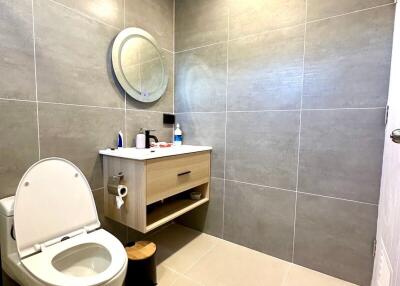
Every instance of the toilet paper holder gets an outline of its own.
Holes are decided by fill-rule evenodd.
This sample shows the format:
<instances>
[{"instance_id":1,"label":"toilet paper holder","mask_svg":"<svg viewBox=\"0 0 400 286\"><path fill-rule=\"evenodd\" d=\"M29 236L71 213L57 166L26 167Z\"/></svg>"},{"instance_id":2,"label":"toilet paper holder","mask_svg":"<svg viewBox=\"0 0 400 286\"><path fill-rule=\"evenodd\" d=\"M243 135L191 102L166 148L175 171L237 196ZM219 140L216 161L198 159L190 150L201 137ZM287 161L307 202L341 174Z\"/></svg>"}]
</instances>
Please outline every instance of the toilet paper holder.
<instances>
[{"instance_id":1,"label":"toilet paper holder","mask_svg":"<svg viewBox=\"0 0 400 286\"><path fill-rule=\"evenodd\" d=\"M116 175L110 176L108 179L107 190L108 188L108 193L112 195L117 196L119 195L118 190L120 185L123 185L123 181L124 175L122 172L120 172ZM125 188L121 188L120 190L120 194L124 196L127 191L127 189Z\"/></svg>"}]
</instances>

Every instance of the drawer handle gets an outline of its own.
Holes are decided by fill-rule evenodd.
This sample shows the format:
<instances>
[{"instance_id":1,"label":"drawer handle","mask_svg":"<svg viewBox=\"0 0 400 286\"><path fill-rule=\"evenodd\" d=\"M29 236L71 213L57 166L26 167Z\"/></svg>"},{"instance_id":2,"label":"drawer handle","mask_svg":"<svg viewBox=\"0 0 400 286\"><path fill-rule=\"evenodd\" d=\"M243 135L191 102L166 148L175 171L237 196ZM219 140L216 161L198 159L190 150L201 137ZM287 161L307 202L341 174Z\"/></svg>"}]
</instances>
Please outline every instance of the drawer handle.
<instances>
[{"instance_id":1,"label":"drawer handle","mask_svg":"<svg viewBox=\"0 0 400 286\"><path fill-rule=\"evenodd\" d=\"M177 176L181 176L186 175L191 173L191 171L184 171L186 172L178 173Z\"/></svg>"}]
</instances>

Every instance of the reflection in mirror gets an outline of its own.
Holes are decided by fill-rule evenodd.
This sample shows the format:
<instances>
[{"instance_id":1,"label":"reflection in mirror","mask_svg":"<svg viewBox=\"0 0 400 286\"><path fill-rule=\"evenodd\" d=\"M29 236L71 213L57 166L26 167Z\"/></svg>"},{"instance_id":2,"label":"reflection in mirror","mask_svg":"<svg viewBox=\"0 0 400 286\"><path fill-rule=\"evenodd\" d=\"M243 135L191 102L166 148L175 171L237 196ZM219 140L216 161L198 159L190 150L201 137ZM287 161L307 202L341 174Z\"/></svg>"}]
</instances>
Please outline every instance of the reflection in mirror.
<instances>
[{"instance_id":1,"label":"reflection in mirror","mask_svg":"<svg viewBox=\"0 0 400 286\"><path fill-rule=\"evenodd\" d=\"M165 91L168 81L165 69L164 60L161 53L152 37L146 32L140 29L134 28L129 28L122 31L115 40L113 47L113 68L118 80L127 93L136 99L143 102L151 102L156 100L162 96Z\"/></svg>"}]
</instances>

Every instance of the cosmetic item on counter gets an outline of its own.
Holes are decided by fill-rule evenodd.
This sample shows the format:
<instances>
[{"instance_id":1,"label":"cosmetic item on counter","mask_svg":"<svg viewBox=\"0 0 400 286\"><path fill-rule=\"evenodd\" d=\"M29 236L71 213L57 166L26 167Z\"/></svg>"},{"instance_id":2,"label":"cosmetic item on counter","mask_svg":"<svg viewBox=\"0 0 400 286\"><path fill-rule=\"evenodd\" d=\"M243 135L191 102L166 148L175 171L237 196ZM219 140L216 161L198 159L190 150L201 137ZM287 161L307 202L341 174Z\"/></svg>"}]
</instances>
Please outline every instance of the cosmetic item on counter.
<instances>
[{"instance_id":1,"label":"cosmetic item on counter","mask_svg":"<svg viewBox=\"0 0 400 286\"><path fill-rule=\"evenodd\" d=\"M119 148L123 148L123 134L121 130L120 130L118 134L118 140L117 147Z\"/></svg>"},{"instance_id":2,"label":"cosmetic item on counter","mask_svg":"<svg viewBox=\"0 0 400 286\"><path fill-rule=\"evenodd\" d=\"M182 145L183 141L182 129L181 131L179 123L177 123L176 128L174 132L174 144L175 146L179 146Z\"/></svg>"},{"instance_id":3,"label":"cosmetic item on counter","mask_svg":"<svg viewBox=\"0 0 400 286\"><path fill-rule=\"evenodd\" d=\"M139 149L144 149L145 147L145 138L144 129L142 128L140 128L139 132L136 136L136 148Z\"/></svg>"}]
</instances>

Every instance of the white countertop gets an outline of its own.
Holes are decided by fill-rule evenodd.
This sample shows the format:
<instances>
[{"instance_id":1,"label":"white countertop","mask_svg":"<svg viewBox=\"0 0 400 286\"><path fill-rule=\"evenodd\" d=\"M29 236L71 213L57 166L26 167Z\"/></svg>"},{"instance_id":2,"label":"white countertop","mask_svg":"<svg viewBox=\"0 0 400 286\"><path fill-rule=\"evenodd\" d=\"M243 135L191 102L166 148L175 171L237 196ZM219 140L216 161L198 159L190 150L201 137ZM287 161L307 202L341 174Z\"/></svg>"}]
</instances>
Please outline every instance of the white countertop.
<instances>
[{"instance_id":1,"label":"white countertop","mask_svg":"<svg viewBox=\"0 0 400 286\"><path fill-rule=\"evenodd\" d=\"M163 148L138 149L134 148L121 148L113 150L109 149L99 151L100 154L108 156L117 157L136 160L146 160L164 157L185 154L205 151L212 150L212 147L208 146L201 146L183 145L181 146L175 146Z\"/></svg>"}]
</instances>

